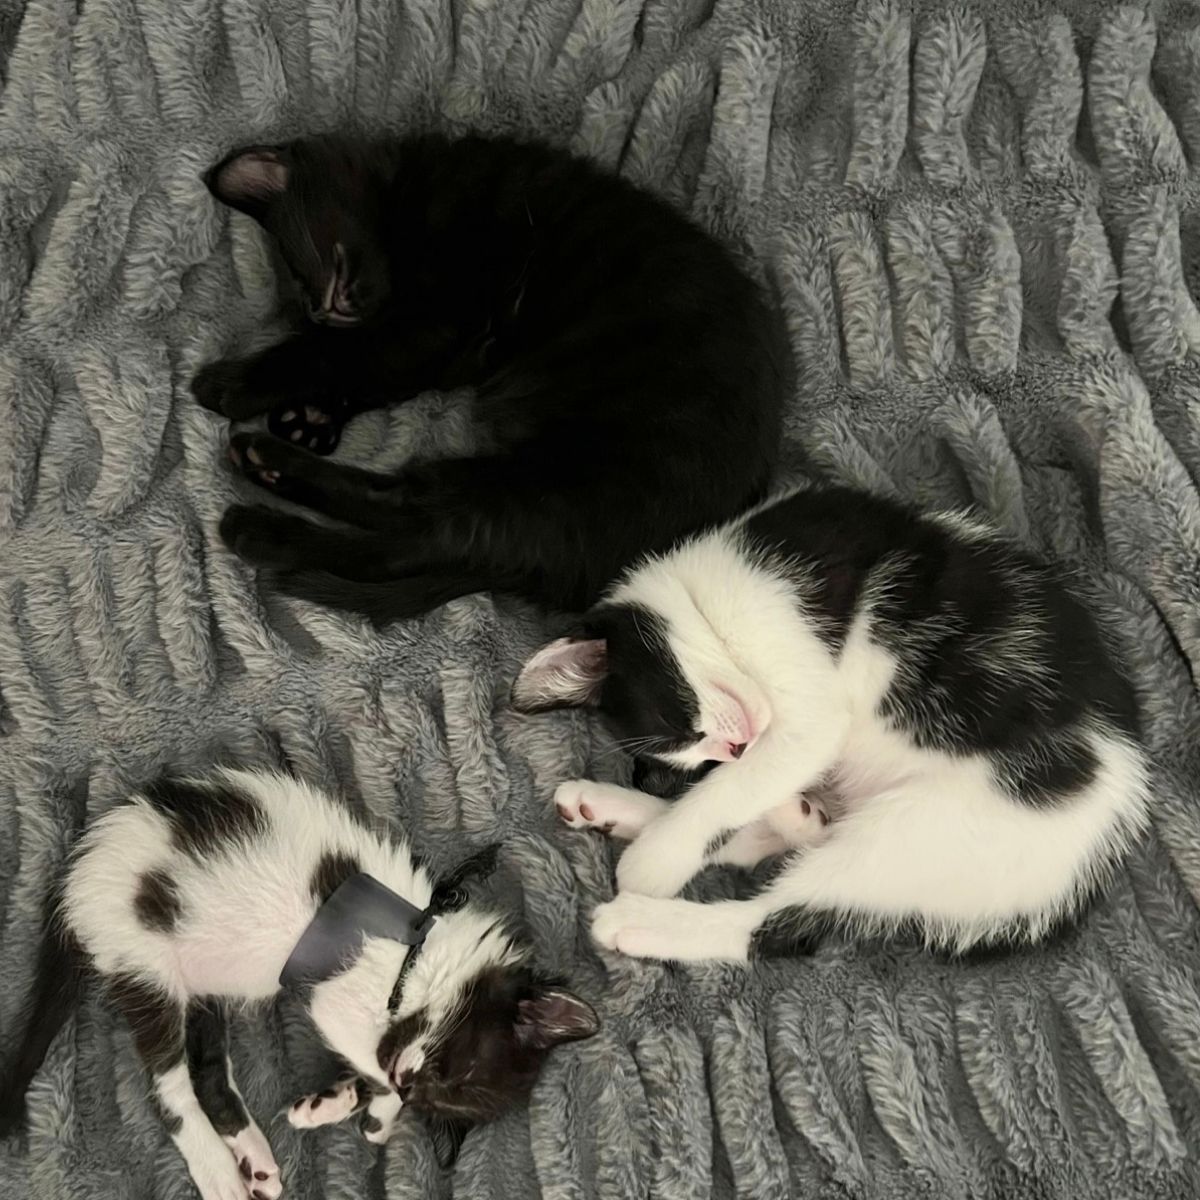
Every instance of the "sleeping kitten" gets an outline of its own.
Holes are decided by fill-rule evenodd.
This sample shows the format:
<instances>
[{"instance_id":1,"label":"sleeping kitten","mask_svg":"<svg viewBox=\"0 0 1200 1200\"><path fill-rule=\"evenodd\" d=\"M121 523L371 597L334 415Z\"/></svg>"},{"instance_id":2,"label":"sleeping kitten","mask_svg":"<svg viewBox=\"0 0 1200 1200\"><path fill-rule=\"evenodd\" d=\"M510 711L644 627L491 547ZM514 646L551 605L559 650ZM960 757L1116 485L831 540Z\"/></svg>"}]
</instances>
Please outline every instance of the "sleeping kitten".
<instances>
[{"instance_id":1,"label":"sleeping kitten","mask_svg":"<svg viewBox=\"0 0 1200 1200\"><path fill-rule=\"evenodd\" d=\"M136 1048L151 1074L156 1101L203 1200L275 1200L283 1186L269 1143L242 1103L227 1056L224 1007L271 1000L303 947L332 957L331 969L302 978L297 986L323 1042L352 1070L335 1087L295 1102L288 1114L294 1126L311 1127L366 1109L363 1130L369 1141L385 1142L402 1107L461 1121L487 1120L529 1093L548 1050L560 1043L593 1036L599 1024L592 1008L568 991L535 979L526 950L505 929L501 917L465 901L458 876L438 886L414 860L406 841L390 842L370 832L343 807L301 782L278 775L224 769L206 780L158 783L102 817L84 837L65 880L59 917L68 939L88 957L132 1029ZM6 1076L0 1114L9 1125L19 1119L24 1092L70 1006L60 951L50 934L44 949L38 1014L20 1061ZM419 918L424 940L410 945L379 934L370 916L347 946L335 922L313 941L307 935L356 884L390 904Z\"/></svg>"},{"instance_id":2,"label":"sleeping kitten","mask_svg":"<svg viewBox=\"0 0 1200 1200\"><path fill-rule=\"evenodd\" d=\"M712 238L660 201L589 163L549 147L474 136L455 141L428 136L368 144L337 138L239 150L214 168L206 180L215 197L263 224L306 298L312 321L260 355L214 362L200 371L192 384L199 403L237 421L268 412L271 435L235 435L230 455L249 481L345 524L338 530L266 507L233 506L220 527L226 542L246 561L274 571L283 590L382 619L415 615L456 596L483 590L511 591L555 607L583 608L637 555L729 517L763 495L777 450L787 348L758 288ZM474 421L483 449L474 457L410 463L397 474L381 475L320 459L334 448L347 418L427 391L474 387Z\"/></svg>"},{"instance_id":3,"label":"sleeping kitten","mask_svg":"<svg viewBox=\"0 0 1200 1200\"><path fill-rule=\"evenodd\" d=\"M928 943L958 950L1001 937L1035 939L1080 906L1147 823L1146 766L1138 741L1134 694L1105 651L1094 621L1045 568L995 533L958 516L921 516L888 501L835 489L799 492L631 570L586 619L578 636L557 640L533 655L513 686L513 702L525 712L578 704L596 706L628 748L684 770L709 769L675 804L611 784L577 781L560 786L555 800L565 822L633 841L617 865L618 896L595 913L593 931L600 944L627 954L668 959L747 959L762 939L789 930L803 940L834 924L877 933L914 923ZM751 865L770 855L793 852L771 883L751 899L702 904L673 897L707 863Z\"/></svg>"}]
</instances>

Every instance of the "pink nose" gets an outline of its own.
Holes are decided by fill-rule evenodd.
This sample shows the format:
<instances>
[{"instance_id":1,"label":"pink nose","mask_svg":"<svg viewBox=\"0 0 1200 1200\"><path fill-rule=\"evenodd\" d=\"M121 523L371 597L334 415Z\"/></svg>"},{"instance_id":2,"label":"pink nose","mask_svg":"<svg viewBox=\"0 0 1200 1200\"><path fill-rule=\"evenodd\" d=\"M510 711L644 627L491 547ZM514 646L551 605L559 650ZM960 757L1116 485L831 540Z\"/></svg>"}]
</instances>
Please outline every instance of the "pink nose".
<instances>
[{"instance_id":1,"label":"pink nose","mask_svg":"<svg viewBox=\"0 0 1200 1200\"><path fill-rule=\"evenodd\" d=\"M746 743L729 743L728 750L731 759L739 759L743 754L746 749Z\"/></svg>"}]
</instances>

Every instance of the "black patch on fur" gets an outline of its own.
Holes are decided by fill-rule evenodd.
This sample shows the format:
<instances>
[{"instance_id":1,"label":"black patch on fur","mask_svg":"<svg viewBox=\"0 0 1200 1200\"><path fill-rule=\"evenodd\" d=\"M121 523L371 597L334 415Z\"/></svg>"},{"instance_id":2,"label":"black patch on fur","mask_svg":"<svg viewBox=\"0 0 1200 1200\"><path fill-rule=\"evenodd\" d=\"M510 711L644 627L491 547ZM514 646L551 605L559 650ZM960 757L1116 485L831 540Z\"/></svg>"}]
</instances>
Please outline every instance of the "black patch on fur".
<instances>
[{"instance_id":1,"label":"black patch on fur","mask_svg":"<svg viewBox=\"0 0 1200 1200\"><path fill-rule=\"evenodd\" d=\"M438 1034L432 1052L410 1083L404 1106L428 1116L470 1124L491 1119L528 1096L551 1048L538 1045L518 1033L522 1018L520 1004L548 985L523 966L485 968L467 987L454 1017ZM386 1070L397 1051L429 1028L427 1014L421 1010L392 1025L382 1039L377 1054L380 1065Z\"/></svg>"},{"instance_id":2,"label":"black patch on fur","mask_svg":"<svg viewBox=\"0 0 1200 1200\"><path fill-rule=\"evenodd\" d=\"M364 1134L372 1134L377 1133L383 1129L383 1122L378 1118L368 1113L362 1117L361 1127Z\"/></svg>"},{"instance_id":3,"label":"black patch on fur","mask_svg":"<svg viewBox=\"0 0 1200 1200\"><path fill-rule=\"evenodd\" d=\"M340 851L328 851L323 853L314 871L310 884L310 892L321 903L326 902L346 880L360 872L361 868L357 860L353 855Z\"/></svg>"},{"instance_id":4,"label":"black patch on fur","mask_svg":"<svg viewBox=\"0 0 1200 1200\"><path fill-rule=\"evenodd\" d=\"M587 616L584 637L607 639L608 672L600 689L598 707L616 736L623 741L636 737L637 753L658 754L680 750L696 742L700 738L698 702L670 648L663 618L638 605L602 605Z\"/></svg>"},{"instance_id":5,"label":"black patch on fur","mask_svg":"<svg viewBox=\"0 0 1200 1200\"><path fill-rule=\"evenodd\" d=\"M635 757L631 780L632 789L663 799L676 800L719 764L707 763L695 770L686 770L649 757Z\"/></svg>"},{"instance_id":6,"label":"black patch on fur","mask_svg":"<svg viewBox=\"0 0 1200 1200\"><path fill-rule=\"evenodd\" d=\"M997 756L993 769L997 780L1017 799L1034 807L1047 806L1077 793L1093 781L1099 768L1099 763L1092 749L1078 736L1061 739L1047 739L1037 746L1035 753L1025 755L1010 753Z\"/></svg>"},{"instance_id":7,"label":"black patch on fur","mask_svg":"<svg viewBox=\"0 0 1200 1200\"><path fill-rule=\"evenodd\" d=\"M227 544L258 565L278 569L277 586L380 619L419 612L468 591L514 591L559 610L582 610L626 566L645 552L666 549L683 535L725 519L764 494L777 455L782 398L790 392L791 361L782 321L727 249L671 207L591 163L547 146L472 135L454 140L430 135L364 143L344 138L308 139L280 148L290 175L286 190L253 207L319 322L329 320L321 305L337 275L333 237L344 246L345 295L360 323L350 330L305 322L286 341L253 356L208 364L192 383L199 402L234 419L268 413L279 446L326 453L354 413L433 389L476 388L480 441L490 449L477 457L410 464L396 475L366 475L309 453L273 477L250 461L237 466L256 484L347 523L335 531L305 521L221 523Z\"/></svg>"},{"instance_id":8,"label":"black patch on fur","mask_svg":"<svg viewBox=\"0 0 1200 1200\"><path fill-rule=\"evenodd\" d=\"M168 1112L159 1100L156 1094L152 1093L150 1099L151 1106L155 1112L160 1122L169 1136L175 1137L183 1127L183 1119L176 1114Z\"/></svg>"},{"instance_id":9,"label":"black patch on fur","mask_svg":"<svg viewBox=\"0 0 1200 1200\"><path fill-rule=\"evenodd\" d=\"M201 1107L219 1134L231 1138L250 1124L250 1118L241 1100L231 1086L229 1080L227 1023L224 1015L218 1008L199 1003L189 1007L186 1029L186 1052L190 1076Z\"/></svg>"},{"instance_id":10,"label":"black patch on fur","mask_svg":"<svg viewBox=\"0 0 1200 1200\"><path fill-rule=\"evenodd\" d=\"M167 779L156 781L141 789L141 795L171 823L173 845L197 858L209 855L227 845L265 832L265 818L256 801L250 796L219 780L201 782Z\"/></svg>"},{"instance_id":11,"label":"black patch on fur","mask_svg":"<svg viewBox=\"0 0 1200 1200\"><path fill-rule=\"evenodd\" d=\"M138 921L147 929L155 932L168 933L173 930L182 912L182 908L177 889L173 880L164 870L151 870L141 876L133 904Z\"/></svg>"},{"instance_id":12,"label":"black patch on fur","mask_svg":"<svg viewBox=\"0 0 1200 1200\"><path fill-rule=\"evenodd\" d=\"M1136 739L1138 724L1134 692L1108 653L1094 619L1051 572L1023 550L999 537L965 535L893 502L844 488L802 491L753 516L746 524L747 541L796 579L800 602L820 621L832 646L839 649L866 592L871 596L872 637L903 665L881 705L881 712L920 747L952 754L985 754L1019 800L1034 805L1053 804L1090 779L1097 765L1078 732L1091 718L1098 718L1118 733Z\"/></svg>"},{"instance_id":13,"label":"black patch on fur","mask_svg":"<svg viewBox=\"0 0 1200 1200\"><path fill-rule=\"evenodd\" d=\"M710 859L720 852L738 832L737 828L728 828L720 831L710 839L705 849L704 858Z\"/></svg>"},{"instance_id":14,"label":"black patch on fur","mask_svg":"<svg viewBox=\"0 0 1200 1200\"><path fill-rule=\"evenodd\" d=\"M110 997L131 1028L136 1049L152 1075L160 1076L183 1059L185 1051L183 1011L179 1005L154 984L131 974L117 974L106 980Z\"/></svg>"}]
</instances>

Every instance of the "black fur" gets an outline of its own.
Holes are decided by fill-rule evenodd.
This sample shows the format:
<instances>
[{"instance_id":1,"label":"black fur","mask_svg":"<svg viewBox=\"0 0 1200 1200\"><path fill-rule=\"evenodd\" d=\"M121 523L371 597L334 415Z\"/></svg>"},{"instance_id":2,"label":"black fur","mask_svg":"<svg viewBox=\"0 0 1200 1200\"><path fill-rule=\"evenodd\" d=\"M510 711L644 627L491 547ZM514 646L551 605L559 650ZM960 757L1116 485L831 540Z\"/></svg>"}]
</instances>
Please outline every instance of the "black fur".
<instances>
[{"instance_id":1,"label":"black fur","mask_svg":"<svg viewBox=\"0 0 1200 1200\"><path fill-rule=\"evenodd\" d=\"M134 901L134 910L139 920L147 929L158 932L171 932L181 915L182 909L175 883L165 871L153 870L142 875Z\"/></svg>"},{"instance_id":2,"label":"black fur","mask_svg":"<svg viewBox=\"0 0 1200 1200\"><path fill-rule=\"evenodd\" d=\"M180 1005L153 985L134 975L118 974L107 978L105 982L111 1000L130 1026L138 1054L153 1075L161 1075L179 1062L185 1055L184 1013Z\"/></svg>"},{"instance_id":3,"label":"black fur","mask_svg":"<svg viewBox=\"0 0 1200 1200\"><path fill-rule=\"evenodd\" d=\"M619 667L610 670L599 690L597 704L615 730L637 729L637 735L626 742L626 748L636 754L656 754L682 749L698 740L699 709L669 646L661 617L637 605L600 605L585 620L583 638L604 638L609 646L610 666L612 653L620 655Z\"/></svg>"},{"instance_id":4,"label":"black fur","mask_svg":"<svg viewBox=\"0 0 1200 1200\"><path fill-rule=\"evenodd\" d=\"M788 564L807 603L817 609L834 644L840 645L867 585L888 584L871 594L874 637L904 664L884 701L884 712L918 744L960 754L984 753L1014 798L1033 805L1051 804L1087 783L1097 766L1077 733L1080 721L1093 712L1133 738L1138 732L1135 694L1108 654L1093 618L1047 569L1024 551L1001 538L962 537L920 517L915 510L847 488L803 491L752 517L746 524L747 541ZM1008 658L997 650L1017 631L1023 635L1020 653Z\"/></svg>"},{"instance_id":5,"label":"black fur","mask_svg":"<svg viewBox=\"0 0 1200 1200\"><path fill-rule=\"evenodd\" d=\"M185 1039L188 1067L198 1101L217 1132L223 1136L233 1136L249 1125L250 1118L239 1096L230 1084L227 1061L228 1049L228 1030L225 1013L214 1004L196 1003L190 1006L187 1015Z\"/></svg>"},{"instance_id":6,"label":"black fur","mask_svg":"<svg viewBox=\"0 0 1200 1200\"><path fill-rule=\"evenodd\" d=\"M310 887L313 896L324 904L343 883L362 869L354 856L345 853L329 851L323 854L314 872Z\"/></svg>"},{"instance_id":7,"label":"black fur","mask_svg":"<svg viewBox=\"0 0 1200 1200\"><path fill-rule=\"evenodd\" d=\"M471 590L512 591L559 608L583 608L622 567L647 550L665 548L683 533L726 518L764 492L775 457L788 359L780 324L755 285L714 240L658 200L566 152L499 139L423 137L370 145L339 140L311 141L232 155L208 176L213 193L264 223L319 321L256 357L211 363L192 384L199 402L236 420L269 411L271 435L241 435L231 446L236 464L258 485L355 527L335 531L267 509L231 508L221 535L244 559L275 571L280 588L376 618L413 615ZM429 390L475 387L475 417L486 450L471 458L412 464L395 476L378 475L323 461L348 416Z\"/></svg>"},{"instance_id":8,"label":"black fur","mask_svg":"<svg viewBox=\"0 0 1200 1200\"><path fill-rule=\"evenodd\" d=\"M559 1027L543 1013L535 1020L531 1006L539 1006L555 994L555 988L526 969L494 968L482 971L467 988L460 1005L461 1017L438 1043L431 1057L411 1081L395 1080L406 1105L423 1114L468 1125L493 1119L516 1099L527 1096L537 1078L546 1053L551 1046L592 1036L599 1026L595 1013L574 998L568 1009L569 1024ZM419 1034L426 1016L421 1012L390 1027L378 1049L379 1061L386 1064L397 1050Z\"/></svg>"},{"instance_id":9,"label":"black fur","mask_svg":"<svg viewBox=\"0 0 1200 1200\"><path fill-rule=\"evenodd\" d=\"M141 793L171 824L173 840L176 846L198 857L213 853L230 841L243 839L262 832L264 826L262 814L253 798L217 780L204 783L163 778L141 789Z\"/></svg>"}]
</instances>

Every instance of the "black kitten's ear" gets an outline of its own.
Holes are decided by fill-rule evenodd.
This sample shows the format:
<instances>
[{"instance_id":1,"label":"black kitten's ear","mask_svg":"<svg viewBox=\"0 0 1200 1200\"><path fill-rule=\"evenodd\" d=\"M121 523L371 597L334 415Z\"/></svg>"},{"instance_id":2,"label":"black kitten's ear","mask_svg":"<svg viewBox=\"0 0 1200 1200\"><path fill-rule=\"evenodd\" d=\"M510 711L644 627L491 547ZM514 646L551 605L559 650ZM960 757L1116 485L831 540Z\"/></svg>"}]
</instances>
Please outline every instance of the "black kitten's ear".
<instances>
[{"instance_id":1,"label":"black kitten's ear","mask_svg":"<svg viewBox=\"0 0 1200 1200\"><path fill-rule=\"evenodd\" d=\"M260 146L243 148L228 157L206 174L205 182L210 191L218 200L260 221L265 217L273 202L286 192L289 180L289 170L283 148Z\"/></svg>"},{"instance_id":2,"label":"black kitten's ear","mask_svg":"<svg viewBox=\"0 0 1200 1200\"><path fill-rule=\"evenodd\" d=\"M586 1039L595 1035L600 1029L599 1017L591 1005L567 990L554 986L538 988L530 997L518 1002L517 1038L526 1045L547 1049L562 1043Z\"/></svg>"},{"instance_id":3,"label":"black kitten's ear","mask_svg":"<svg viewBox=\"0 0 1200 1200\"><path fill-rule=\"evenodd\" d=\"M511 696L513 706L520 712L531 713L563 707L576 707L595 703L608 669L606 640L562 637L539 649L524 666L513 685Z\"/></svg>"}]
</instances>

